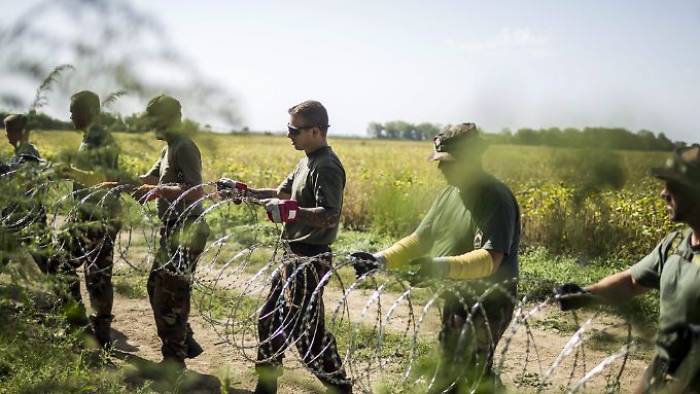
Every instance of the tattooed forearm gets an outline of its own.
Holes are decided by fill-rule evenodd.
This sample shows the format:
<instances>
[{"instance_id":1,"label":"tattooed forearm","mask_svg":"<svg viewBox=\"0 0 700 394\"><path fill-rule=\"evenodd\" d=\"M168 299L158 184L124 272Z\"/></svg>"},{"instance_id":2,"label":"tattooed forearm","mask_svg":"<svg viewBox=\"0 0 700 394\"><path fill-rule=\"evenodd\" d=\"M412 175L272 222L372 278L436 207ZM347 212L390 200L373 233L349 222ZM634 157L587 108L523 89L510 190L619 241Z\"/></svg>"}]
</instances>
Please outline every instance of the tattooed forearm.
<instances>
[{"instance_id":1,"label":"tattooed forearm","mask_svg":"<svg viewBox=\"0 0 700 394\"><path fill-rule=\"evenodd\" d=\"M257 189L249 188L247 192L249 196L254 198L260 200L275 198L280 198L282 199L289 198L289 195L285 193L278 193L277 189Z\"/></svg>"},{"instance_id":2,"label":"tattooed forearm","mask_svg":"<svg viewBox=\"0 0 700 394\"><path fill-rule=\"evenodd\" d=\"M300 214L300 220L311 226L321 228L329 228L338 224L340 217L339 213L336 211L321 207L315 208L301 208L299 212Z\"/></svg>"}]
</instances>

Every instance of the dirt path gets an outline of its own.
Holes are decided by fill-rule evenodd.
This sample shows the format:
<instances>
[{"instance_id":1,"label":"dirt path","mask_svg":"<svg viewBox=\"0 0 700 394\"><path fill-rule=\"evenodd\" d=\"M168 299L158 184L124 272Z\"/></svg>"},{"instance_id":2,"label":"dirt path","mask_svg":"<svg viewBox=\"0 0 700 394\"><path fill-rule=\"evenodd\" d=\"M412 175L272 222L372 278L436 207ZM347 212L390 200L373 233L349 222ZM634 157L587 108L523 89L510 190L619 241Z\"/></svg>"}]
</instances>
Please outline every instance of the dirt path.
<instances>
[{"instance_id":1,"label":"dirt path","mask_svg":"<svg viewBox=\"0 0 700 394\"><path fill-rule=\"evenodd\" d=\"M547 320L559 312L546 308L531 320L531 337L522 326L514 333L507 333L497 350L497 365L504 346L508 346L502 376L504 384L514 392L535 392L546 371L569 340L572 335L561 335L550 329L544 329L538 323ZM228 379L231 388L243 393L252 391L255 381L253 363L246 360L239 350L226 343L222 343L222 338L211 325L195 310L192 314L191 322L197 339L206 351L196 359L187 361L188 369L204 374L209 374ZM160 344L147 298L133 299L117 294L115 298L114 309L115 320L113 324L115 343L117 349L153 362L161 361ZM323 388L311 375L300 367L293 351L289 351L285 366L292 369L294 373L286 372L281 381L280 393L307 393L322 392ZM568 386L574 358L573 354L562 362L561 367L555 370L543 392L560 392ZM636 358L629 361L621 380L622 393L628 391L644 369L647 360ZM603 358L615 352L617 348L599 350L591 349L589 345L586 349L586 366L589 370ZM439 326L435 313L427 319L425 330L421 330L421 337L428 341L434 340ZM369 291L363 290L348 299L351 310L356 310L355 315L359 315L358 308L364 308ZM585 392L602 392L605 388L605 379L595 379L586 387ZM613 317L597 318L593 329L599 330L616 322ZM329 305L341 294L338 290L329 288L325 297ZM396 299L396 295L389 294L382 298L382 304L390 304ZM584 374L579 365L573 383ZM375 371L371 380L382 378L380 371ZM520 386L515 386L514 381L520 382ZM250 350L249 355L254 357L254 352Z\"/></svg>"},{"instance_id":2,"label":"dirt path","mask_svg":"<svg viewBox=\"0 0 700 394\"><path fill-rule=\"evenodd\" d=\"M571 315L564 315L548 305L529 319L529 330L520 325L514 332L508 330L496 351L495 366L503 361L502 380L511 392L537 392L544 380L543 392L562 392L569 388L597 363L617 351L624 342L625 332L619 329L611 330L612 334L601 335L607 328L621 322L616 318L604 315L596 318L589 330L598 336L584 345L585 357L576 359L575 351L563 358L559 366L545 379L549 369L572 336L572 328L558 330L562 324L571 326ZM255 387L254 363L244 356L239 348L223 341L216 328L204 319L211 311L197 309L203 302L194 298L191 319L196 338L206 351L196 359L187 361L188 368L197 372L227 378L232 388L249 392ZM117 348L152 362L161 361L160 344L147 298L130 298L116 294L114 306L115 321L113 325ZM243 292L247 288L247 295L261 302L267 291L267 285L261 280L250 282L254 274L228 267L224 276L219 273L220 265L202 264L198 269L198 279L207 281L216 288ZM383 293L380 298L381 303L374 302L366 309L373 291L368 289L354 289L345 300L350 321L372 328L376 323L377 309L380 304L383 317L400 296L396 293ZM301 366L294 351L289 350L285 362L285 374L281 380L280 393L307 393L322 392L323 386ZM361 374L356 392L386 377L391 372L397 380L403 369L390 365L384 370L375 365L365 365L353 362L352 371ZM650 352L636 352L628 362L619 383L622 392L629 392L646 366ZM417 334L422 342L436 345L440 326L438 309L433 307L426 314ZM405 301L397 304L393 316L384 329L399 336L405 334L411 309ZM341 289L330 284L324 291L327 321L344 297ZM600 377L594 379L581 391L595 393L606 391L605 371ZM254 357L255 331L247 332L247 357ZM132 261L145 260L145 247L130 249L129 256ZM415 303L412 309L417 320L423 313L422 306ZM620 364L619 359L609 370L616 376ZM535 305L528 305L524 310L529 311ZM131 279L145 281L145 276ZM118 264L118 269L127 268Z\"/></svg>"}]
</instances>

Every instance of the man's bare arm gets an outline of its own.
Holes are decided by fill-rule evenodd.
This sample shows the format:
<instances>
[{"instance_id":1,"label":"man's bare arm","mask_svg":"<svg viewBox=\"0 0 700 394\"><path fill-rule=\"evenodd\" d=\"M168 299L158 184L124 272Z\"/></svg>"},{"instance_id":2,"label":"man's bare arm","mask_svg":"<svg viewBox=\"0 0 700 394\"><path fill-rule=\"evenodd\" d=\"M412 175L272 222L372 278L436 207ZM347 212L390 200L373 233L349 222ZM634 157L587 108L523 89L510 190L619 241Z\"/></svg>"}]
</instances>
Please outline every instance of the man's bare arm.
<instances>
[{"instance_id":1,"label":"man's bare arm","mask_svg":"<svg viewBox=\"0 0 700 394\"><path fill-rule=\"evenodd\" d=\"M205 196L204 189L200 186L190 187L183 185L162 185L158 187L159 189L159 195L171 201L174 201L184 194L183 200L190 203L198 200Z\"/></svg>"},{"instance_id":2,"label":"man's bare arm","mask_svg":"<svg viewBox=\"0 0 700 394\"><path fill-rule=\"evenodd\" d=\"M186 194L183 198L184 201L190 203L194 202L202 198L205 194L203 189L201 186L191 187L176 185L160 185L144 183L144 184L135 190L134 193L137 198L140 198L147 193L157 189L157 196L165 198L170 201L176 201L181 195Z\"/></svg>"},{"instance_id":3,"label":"man's bare arm","mask_svg":"<svg viewBox=\"0 0 700 394\"><path fill-rule=\"evenodd\" d=\"M322 228L329 228L333 227L339 223L340 217L339 213L333 210L322 207L317 207L315 208L300 208L299 210L300 220L313 227Z\"/></svg>"},{"instance_id":4,"label":"man's bare arm","mask_svg":"<svg viewBox=\"0 0 700 394\"><path fill-rule=\"evenodd\" d=\"M291 198L291 194L289 193L280 192L276 189L256 189L250 188L246 191L248 195L258 200L262 200L274 198L287 199Z\"/></svg>"},{"instance_id":5,"label":"man's bare arm","mask_svg":"<svg viewBox=\"0 0 700 394\"><path fill-rule=\"evenodd\" d=\"M614 274L602 279L595 284L588 286L585 290L598 297L604 302L611 304L621 304L628 301L632 298L646 292L650 289L640 284L633 278L630 269Z\"/></svg>"},{"instance_id":6,"label":"man's bare arm","mask_svg":"<svg viewBox=\"0 0 700 394\"><path fill-rule=\"evenodd\" d=\"M139 177L139 178L143 184L153 185L157 185L160 179L156 176L150 175L143 175Z\"/></svg>"}]
</instances>

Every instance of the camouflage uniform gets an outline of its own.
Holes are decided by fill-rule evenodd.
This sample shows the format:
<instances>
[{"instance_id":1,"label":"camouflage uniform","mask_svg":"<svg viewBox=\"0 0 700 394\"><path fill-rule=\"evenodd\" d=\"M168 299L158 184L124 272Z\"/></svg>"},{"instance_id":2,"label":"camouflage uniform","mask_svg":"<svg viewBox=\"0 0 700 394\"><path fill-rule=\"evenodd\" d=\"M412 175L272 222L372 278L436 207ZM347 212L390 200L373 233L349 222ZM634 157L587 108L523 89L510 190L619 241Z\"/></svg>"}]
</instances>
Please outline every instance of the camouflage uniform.
<instances>
[{"instance_id":1,"label":"camouflage uniform","mask_svg":"<svg viewBox=\"0 0 700 394\"><path fill-rule=\"evenodd\" d=\"M36 188L28 191L22 190L20 198L2 210L3 227L13 234L21 245L27 249L42 272L47 273L55 273L55 268L49 258L49 247L51 243L50 230L47 223L46 211L41 201L43 197L40 189ZM20 143L15 149L15 153L8 163L7 173L15 175L19 177L12 176L13 180L33 182L38 174L38 165L44 162L35 146L29 143Z\"/></svg>"},{"instance_id":2,"label":"camouflage uniform","mask_svg":"<svg viewBox=\"0 0 700 394\"><path fill-rule=\"evenodd\" d=\"M200 216L204 212L201 203L189 204L182 199L178 203L161 197L157 203L159 217L163 223L160 229L160 244L147 283L147 288L156 323L158 334L162 341L162 354L165 359L183 363L185 358L192 357L188 349L193 334L188 322L190 308L191 288L198 258L204 250L210 229ZM168 145L161 151L161 157L146 175L159 177L159 185L175 184L183 186L196 186L202 183L200 150L190 138L182 134L170 133L166 139Z\"/></svg>"},{"instance_id":3,"label":"camouflage uniform","mask_svg":"<svg viewBox=\"0 0 700 394\"><path fill-rule=\"evenodd\" d=\"M331 268L332 257L329 245L337 238L338 225L328 228L313 227L301 221L284 225L283 238L289 242L290 251L285 253L283 266L275 274L269 294L261 311L258 326L258 332L261 343L258 349L258 362L256 369L260 375L270 378L280 375L285 348L294 341L303 361L314 375L326 385L340 392L351 392L351 383L347 376L337 349L335 337L325 328L325 313L322 295L325 284L320 281ZM339 213L342 209L345 174L342 164L330 147L326 146L311 153L300 161L295 169L279 186L278 191L291 194L301 207L322 207Z\"/></svg>"},{"instance_id":4,"label":"camouflage uniform","mask_svg":"<svg viewBox=\"0 0 700 394\"><path fill-rule=\"evenodd\" d=\"M82 304L79 280L76 269L83 264L87 291L93 312L91 319L96 337L102 346L109 344L109 329L112 319L113 293L112 280L114 243L121 227L119 216L121 206L118 194L110 191L90 189L74 180L73 192L74 200L78 205L76 210L72 212L60 237L60 247L67 256L59 268L67 279L71 297ZM93 125L85 132L74 163L76 169L96 173L109 179L117 179L119 147L111 134L100 126Z\"/></svg>"}]
</instances>

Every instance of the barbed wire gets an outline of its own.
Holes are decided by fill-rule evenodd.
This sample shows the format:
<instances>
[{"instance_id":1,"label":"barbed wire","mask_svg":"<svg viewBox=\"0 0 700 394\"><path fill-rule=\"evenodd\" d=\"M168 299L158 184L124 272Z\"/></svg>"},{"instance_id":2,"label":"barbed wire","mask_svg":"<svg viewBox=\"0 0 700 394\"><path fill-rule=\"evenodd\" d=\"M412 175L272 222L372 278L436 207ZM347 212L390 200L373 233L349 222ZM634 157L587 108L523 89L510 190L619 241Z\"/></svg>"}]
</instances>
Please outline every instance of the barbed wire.
<instances>
[{"instance_id":1,"label":"barbed wire","mask_svg":"<svg viewBox=\"0 0 700 394\"><path fill-rule=\"evenodd\" d=\"M480 279L468 283L432 282L426 287L414 287L400 275L366 275L356 278L348 252L330 252L311 257L296 256L282 236L282 227L259 222L257 205L247 201L240 205L218 198L211 182L200 185L208 193L180 208L191 196L186 191L159 216L151 203L141 204L130 197L128 184L105 191L96 186L67 192L64 181L15 170L0 177L5 192L0 221L4 232L16 234L25 251L50 249L51 259L85 263L84 270L111 270L114 276L146 275L152 270L165 270L192 283L194 310L219 338L217 345L228 347L239 360L252 363L276 360L283 355L275 351L262 361L256 351L269 345L273 338L285 337L283 350L314 339L323 328L334 334L341 352L338 368L346 370L357 392L373 392L383 385L397 391L429 390L460 384L471 392L486 384L503 384L507 387L536 392L558 391L579 392L595 386L595 390L618 391L631 355L638 349L630 323L620 320L612 324L602 323L603 314L598 310L580 323L576 314L570 315L574 332L569 338L556 336L563 344L549 343L537 331L557 303L552 297L532 302L527 294L515 294L516 278L495 283ZM443 329L441 319L446 296L456 300L465 313L456 343L458 349L473 349L476 333L486 332L490 350L494 355L493 375L482 361L470 366L468 382L441 382L446 370L457 368L464 359L460 353L445 359L437 348ZM505 299L513 315L500 340L491 336L493 326L486 308L493 297ZM188 252L189 229L207 226L211 233L195 264L185 265L178 256ZM172 236L182 241L166 260L157 261L159 228L174 222ZM285 369L304 369L333 345L324 337L322 349L313 354L310 346L285 365ZM114 267L95 266L95 259L108 244L114 247ZM277 319L269 338L259 338L257 326L263 318ZM281 286L272 313L262 315L272 285ZM596 342L605 335L617 341L604 349ZM116 202L122 207L118 214L106 215ZM206 207L199 214L195 207L204 202ZM294 305L300 293L304 305ZM75 241L80 251L68 250ZM333 373L327 373L327 380L338 379ZM323 301L328 308L318 307Z\"/></svg>"}]
</instances>

